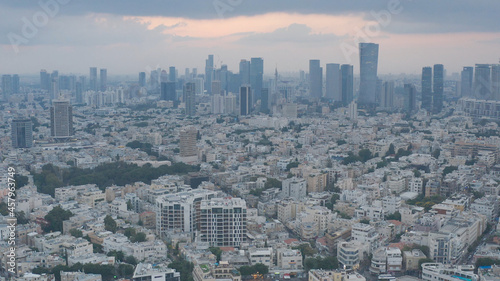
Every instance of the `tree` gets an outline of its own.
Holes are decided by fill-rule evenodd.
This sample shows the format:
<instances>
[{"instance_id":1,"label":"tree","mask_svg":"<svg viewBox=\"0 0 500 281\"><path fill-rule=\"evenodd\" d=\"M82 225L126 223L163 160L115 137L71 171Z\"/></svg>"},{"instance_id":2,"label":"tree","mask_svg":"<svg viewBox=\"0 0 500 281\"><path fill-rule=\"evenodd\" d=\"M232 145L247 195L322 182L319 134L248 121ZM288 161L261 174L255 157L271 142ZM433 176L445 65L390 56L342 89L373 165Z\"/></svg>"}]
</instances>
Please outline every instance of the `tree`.
<instances>
[{"instance_id":1,"label":"tree","mask_svg":"<svg viewBox=\"0 0 500 281\"><path fill-rule=\"evenodd\" d=\"M63 221L67 220L74 215L73 214L72 212L68 210L64 210L61 206L55 206L45 217L46 222L47 220L47 224L42 224L42 229L46 232L59 231L63 232Z\"/></svg>"},{"instance_id":2,"label":"tree","mask_svg":"<svg viewBox=\"0 0 500 281\"><path fill-rule=\"evenodd\" d=\"M132 237L131 242L144 242L148 239L146 239L146 234L144 232L140 232L133 236L133 239Z\"/></svg>"},{"instance_id":3,"label":"tree","mask_svg":"<svg viewBox=\"0 0 500 281\"><path fill-rule=\"evenodd\" d=\"M15 184L16 182L15 188L18 189L22 187L27 185L29 181L28 177L23 175L17 174L15 174L14 176Z\"/></svg>"},{"instance_id":4,"label":"tree","mask_svg":"<svg viewBox=\"0 0 500 281\"><path fill-rule=\"evenodd\" d=\"M391 143L387 152L386 151L386 156L393 155L395 154L395 148L393 144Z\"/></svg>"},{"instance_id":5,"label":"tree","mask_svg":"<svg viewBox=\"0 0 500 281\"><path fill-rule=\"evenodd\" d=\"M78 229L72 228L72 230L71 228L69 232L73 237L80 238L78 237L83 237L83 235L82 231Z\"/></svg>"},{"instance_id":6,"label":"tree","mask_svg":"<svg viewBox=\"0 0 500 281\"><path fill-rule=\"evenodd\" d=\"M398 211L395 212L395 213L387 215L385 218L387 220L394 220L401 221L401 213Z\"/></svg>"},{"instance_id":7,"label":"tree","mask_svg":"<svg viewBox=\"0 0 500 281\"><path fill-rule=\"evenodd\" d=\"M359 221L360 223L365 224L369 224L370 222L371 221L367 219L363 219Z\"/></svg>"},{"instance_id":8,"label":"tree","mask_svg":"<svg viewBox=\"0 0 500 281\"><path fill-rule=\"evenodd\" d=\"M109 215L107 215L104 220L105 228L105 230L110 231L114 233L116 233L117 228L117 224L115 220Z\"/></svg>"},{"instance_id":9,"label":"tree","mask_svg":"<svg viewBox=\"0 0 500 281\"><path fill-rule=\"evenodd\" d=\"M212 252L211 253L215 255L217 259L217 262L220 262L222 251L219 247L211 247L208 249Z\"/></svg>"},{"instance_id":10,"label":"tree","mask_svg":"<svg viewBox=\"0 0 500 281\"><path fill-rule=\"evenodd\" d=\"M107 256L114 256L116 261L118 261L120 262L124 260L125 256L124 252L123 251L119 251L113 250L107 253Z\"/></svg>"},{"instance_id":11,"label":"tree","mask_svg":"<svg viewBox=\"0 0 500 281\"><path fill-rule=\"evenodd\" d=\"M428 258L421 258L423 259L419 259L419 268L421 268L422 264L427 263L432 263L436 262L432 259Z\"/></svg>"},{"instance_id":12,"label":"tree","mask_svg":"<svg viewBox=\"0 0 500 281\"><path fill-rule=\"evenodd\" d=\"M442 174L444 178L447 174L454 172L452 171L458 170L458 167L456 166L448 166L446 167L445 167Z\"/></svg>"},{"instance_id":13,"label":"tree","mask_svg":"<svg viewBox=\"0 0 500 281\"><path fill-rule=\"evenodd\" d=\"M358 154L361 159L362 162L365 162L373 158L372 152L368 149L363 149L359 151Z\"/></svg>"},{"instance_id":14,"label":"tree","mask_svg":"<svg viewBox=\"0 0 500 281\"><path fill-rule=\"evenodd\" d=\"M437 159L439 158L441 150L439 149L435 149L432 153L432 157L433 157Z\"/></svg>"},{"instance_id":15,"label":"tree","mask_svg":"<svg viewBox=\"0 0 500 281\"><path fill-rule=\"evenodd\" d=\"M488 258L478 258L476 262L476 268L479 268L481 266L487 266L496 265L500 264L500 260L496 259Z\"/></svg>"},{"instance_id":16,"label":"tree","mask_svg":"<svg viewBox=\"0 0 500 281\"><path fill-rule=\"evenodd\" d=\"M134 256L130 255L126 257L125 258L124 262L135 266L135 264L136 266L138 262L137 260Z\"/></svg>"},{"instance_id":17,"label":"tree","mask_svg":"<svg viewBox=\"0 0 500 281\"><path fill-rule=\"evenodd\" d=\"M129 201L128 199L127 204L127 210L130 210L128 211L133 210L134 210L133 206L130 199Z\"/></svg>"},{"instance_id":18,"label":"tree","mask_svg":"<svg viewBox=\"0 0 500 281\"><path fill-rule=\"evenodd\" d=\"M22 211L15 213L17 220L17 224L25 224L29 223L29 219L27 218L26 217L26 216L24 212L25 211Z\"/></svg>"},{"instance_id":19,"label":"tree","mask_svg":"<svg viewBox=\"0 0 500 281\"><path fill-rule=\"evenodd\" d=\"M135 234L136 236L136 229L131 227L125 229L124 234L127 238L131 239Z\"/></svg>"}]
</instances>

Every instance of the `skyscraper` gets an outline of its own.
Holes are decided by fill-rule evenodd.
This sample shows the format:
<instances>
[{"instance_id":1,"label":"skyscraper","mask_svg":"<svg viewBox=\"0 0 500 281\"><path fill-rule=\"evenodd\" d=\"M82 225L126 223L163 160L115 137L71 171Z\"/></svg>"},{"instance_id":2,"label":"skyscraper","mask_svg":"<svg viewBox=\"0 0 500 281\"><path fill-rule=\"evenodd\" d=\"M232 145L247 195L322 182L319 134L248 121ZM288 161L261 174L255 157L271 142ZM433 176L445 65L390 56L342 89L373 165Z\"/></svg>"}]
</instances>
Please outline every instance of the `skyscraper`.
<instances>
[{"instance_id":1,"label":"skyscraper","mask_svg":"<svg viewBox=\"0 0 500 281\"><path fill-rule=\"evenodd\" d=\"M256 101L260 99L261 98L261 94L263 83L263 59L261 58L251 58L250 69L250 81L252 92L252 98Z\"/></svg>"},{"instance_id":2,"label":"skyscraper","mask_svg":"<svg viewBox=\"0 0 500 281\"><path fill-rule=\"evenodd\" d=\"M43 68L40 72L40 87L42 90L49 91L50 89L50 76L46 70L44 69Z\"/></svg>"},{"instance_id":3,"label":"skyscraper","mask_svg":"<svg viewBox=\"0 0 500 281\"><path fill-rule=\"evenodd\" d=\"M437 114L441 112L443 107L443 100L444 78L444 66L441 64L435 64L434 67L433 89L433 114Z\"/></svg>"},{"instance_id":4,"label":"skyscraper","mask_svg":"<svg viewBox=\"0 0 500 281\"><path fill-rule=\"evenodd\" d=\"M98 89L97 84L97 67L90 67L89 84L89 90L96 91L96 93Z\"/></svg>"},{"instance_id":5,"label":"skyscraper","mask_svg":"<svg viewBox=\"0 0 500 281\"><path fill-rule=\"evenodd\" d=\"M189 116L193 116L196 114L195 99L195 83L191 82L189 82L184 85L183 94L183 100L185 104L185 114Z\"/></svg>"},{"instance_id":6,"label":"skyscraper","mask_svg":"<svg viewBox=\"0 0 500 281\"><path fill-rule=\"evenodd\" d=\"M251 111L252 105L252 100L251 87L248 85L244 85L240 87L240 115L242 116L249 115Z\"/></svg>"},{"instance_id":7,"label":"skyscraper","mask_svg":"<svg viewBox=\"0 0 500 281\"><path fill-rule=\"evenodd\" d=\"M433 99L432 92L432 68L430 67L423 67L422 72L422 92L421 96L422 100L421 108L426 110L430 113L432 110L432 97Z\"/></svg>"},{"instance_id":8,"label":"skyscraper","mask_svg":"<svg viewBox=\"0 0 500 281\"><path fill-rule=\"evenodd\" d=\"M32 147L33 140L32 131L32 123L30 119L14 119L12 122L11 138L12 142L12 146L15 148L28 148Z\"/></svg>"},{"instance_id":9,"label":"skyscraper","mask_svg":"<svg viewBox=\"0 0 500 281\"><path fill-rule=\"evenodd\" d=\"M378 79L377 75L378 59L379 45L372 43L359 43L360 63L360 87L358 101L360 104L364 104L373 105L376 103L377 83Z\"/></svg>"},{"instance_id":10,"label":"skyscraper","mask_svg":"<svg viewBox=\"0 0 500 281\"><path fill-rule=\"evenodd\" d=\"M416 90L414 85L412 84L404 84L404 110L409 113L411 113L415 111L417 107L416 104Z\"/></svg>"},{"instance_id":11,"label":"skyscraper","mask_svg":"<svg viewBox=\"0 0 500 281\"><path fill-rule=\"evenodd\" d=\"M72 107L68 101L58 100L54 100L50 110L51 131L51 135L55 138L65 138L70 137L73 133Z\"/></svg>"},{"instance_id":12,"label":"skyscraper","mask_svg":"<svg viewBox=\"0 0 500 281\"><path fill-rule=\"evenodd\" d=\"M323 83L322 78L322 69L320 66L320 60L310 60L309 63L309 70L310 90L310 94L312 98L319 99L321 98L323 93L322 92Z\"/></svg>"},{"instance_id":13,"label":"skyscraper","mask_svg":"<svg viewBox=\"0 0 500 281\"><path fill-rule=\"evenodd\" d=\"M144 72L139 72L139 83L138 81L139 87L145 87L146 85L146 73Z\"/></svg>"},{"instance_id":14,"label":"skyscraper","mask_svg":"<svg viewBox=\"0 0 500 281\"><path fill-rule=\"evenodd\" d=\"M83 104L83 87L82 82L76 82L76 95L75 93L76 99L76 103L79 104Z\"/></svg>"},{"instance_id":15,"label":"skyscraper","mask_svg":"<svg viewBox=\"0 0 500 281\"><path fill-rule=\"evenodd\" d=\"M345 106L349 105L353 100L354 99L353 92L354 86L353 67L354 66L346 64L342 64L344 65L341 65L341 84L342 100L342 104Z\"/></svg>"},{"instance_id":16,"label":"skyscraper","mask_svg":"<svg viewBox=\"0 0 500 281\"><path fill-rule=\"evenodd\" d=\"M20 85L20 79L18 74L14 74L12 77L12 93L15 94L19 93Z\"/></svg>"},{"instance_id":17,"label":"skyscraper","mask_svg":"<svg viewBox=\"0 0 500 281\"><path fill-rule=\"evenodd\" d=\"M180 131L179 141L180 147L180 154L182 157L186 157L197 156L197 149L196 145L197 139L197 134L198 132L196 128L193 127L189 127L185 129Z\"/></svg>"},{"instance_id":18,"label":"skyscraper","mask_svg":"<svg viewBox=\"0 0 500 281\"><path fill-rule=\"evenodd\" d=\"M500 101L500 64L495 64L491 65L491 85L492 99L497 100L495 101Z\"/></svg>"},{"instance_id":19,"label":"skyscraper","mask_svg":"<svg viewBox=\"0 0 500 281\"><path fill-rule=\"evenodd\" d=\"M205 87L204 87L207 91L208 94L211 94L211 87L213 78L214 66L214 60L213 55L209 55L207 61L206 59L205 74Z\"/></svg>"},{"instance_id":20,"label":"skyscraper","mask_svg":"<svg viewBox=\"0 0 500 281\"><path fill-rule=\"evenodd\" d=\"M239 64L239 71L240 81L240 85L243 85L250 84L250 61L249 61L242 59Z\"/></svg>"},{"instance_id":21,"label":"skyscraper","mask_svg":"<svg viewBox=\"0 0 500 281\"><path fill-rule=\"evenodd\" d=\"M172 67L169 67L168 80L170 82L176 82L177 78L176 80L176 68L174 66L170 66Z\"/></svg>"},{"instance_id":22,"label":"skyscraper","mask_svg":"<svg viewBox=\"0 0 500 281\"><path fill-rule=\"evenodd\" d=\"M269 89L267 88L263 88L262 91L260 108L260 112L266 113L266 114L270 112L270 100Z\"/></svg>"},{"instance_id":23,"label":"skyscraper","mask_svg":"<svg viewBox=\"0 0 500 281\"><path fill-rule=\"evenodd\" d=\"M473 71L473 67L463 67L463 69L461 73L461 88L460 86L461 92L461 97L471 97L472 95Z\"/></svg>"},{"instance_id":24,"label":"skyscraper","mask_svg":"<svg viewBox=\"0 0 500 281\"><path fill-rule=\"evenodd\" d=\"M12 76L10 75L2 75L2 88L3 98L4 100L8 100L13 91Z\"/></svg>"},{"instance_id":25,"label":"skyscraper","mask_svg":"<svg viewBox=\"0 0 500 281\"><path fill-rule=\"evenodd\" d=\"M100 69L100 91L104 91L103 92L107 90L107 69Z\"/></svg>"},{"instance_id":26,"label":"skyscraper","mask_svg":"<svg viewBox=\"0 0 500 281\"><path fill-rule=\"evenodd\" d=\"M326 65L326 92L325 97L330 100L340 101L342 99L341 94L341 84L340 65L338 64L331 63Z\"/></svg>"},{"instance_id":27,"label":"skyscraper","mask_svg":"<svg viewBox=\"0 0 500 281\"><path fill-rule=\"evenodd\" d=\"M387 110L391 110L393 109L394 89L394 82L392 81L386 81L382 83L380 106L380 107Z\"/></svg>"},{"instance_id":28,"label":"skyscraper","mask_svg":"<svg viewBox=\"0 0 500 281\"><path fill-rule=\"evenodd\" d=\"M213 82L212 80L212 86L211 84L212 90L212 95L216 94L219 95L222 93L221 83L222 82L218 80L214 80Z\"/></svg>"},{"instance_id":29,"label":"skyscraper","mask_svg":"<svg viewBox=\"0 0 500 281\"><path fill-rule=\"evenodd\" d=\"M176 83L174 82L162 82L161 85L161 92L160 99L162 100L175 101L177 100L176 87Z\"/></svg>"},{"instance_id":30,"label":"skyscraper","mask_svg":"<svg viewBox=\"0 0 500 281\"><path fill-rule=\"evenodd\" d=\"M477 64L475 65L474 88L474 97L477 99L488 100L492 99L491 96L491 72L489 64Z\"/></svg>"}]
</instances>

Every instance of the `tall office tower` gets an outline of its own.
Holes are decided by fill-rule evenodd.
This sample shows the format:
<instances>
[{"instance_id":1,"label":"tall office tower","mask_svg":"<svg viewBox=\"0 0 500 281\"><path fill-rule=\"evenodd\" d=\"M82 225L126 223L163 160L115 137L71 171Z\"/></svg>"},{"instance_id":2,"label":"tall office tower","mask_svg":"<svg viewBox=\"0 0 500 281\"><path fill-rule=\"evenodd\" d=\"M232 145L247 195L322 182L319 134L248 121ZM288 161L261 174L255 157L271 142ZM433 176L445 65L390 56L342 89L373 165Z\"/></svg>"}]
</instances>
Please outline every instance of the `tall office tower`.
<instances>
[{"instance_id":1,"label":"tall office tower","mask_svg":"<svg viewBox=\"0 0 500 281\"><path fill-rule=\"evenodd\" d=\"M421 95L422 103L421 108L426 110L428 113L432 112L432 98L433 100L432 91L432 68L430 67L423 67L422 72L422 91Z\"/></svg>"},{"instance_id":2,"label":"tall office tower","mask_svg":"<svg viewBox=\"0 0 500 281\"><path fill-rule=\"evenodd\" d=\"M434 67L433 88L433 114L437 114L441 112L443 107L443 100L444 78L444 66L441 64L435 64Z\"/></svg>"},{"instance_id":3,"label":"tall office tower","mask_svg":"<svg viewBox=\"0 0 500 281\"><path fill-rule=\"evenodd\" d=\"M270 111L270 107L271 101L270 97L269 90L268 88L263 88L262 91L261 97L260 112L268 114Z\"/></svg>"},{"instance_id":4,"label":"tall office tower","mask_svg":"<svg viewBox=\"0 0 500 281\"><path fill-rule=\"evenodd\" d=\"M160 99L162 100L175 101L177 100L176 87L176 83L174 82L162 82L161 85L161 92Z\"/></svg>"},{"instance_id":5,"label":"tall office tower","mask_svg":"<svg viewBox=\"0 0 500 281\"><path fill-rule=\"evenodd\" d=\"M176 80L176 68L174 66L170 66L172 67L169 67L168 80L170 82L176 82L177 78Z\"/></svg>"},{"instance_id":6,"label":"tall office tower","mask_svg":"<svg viewBox=\"0 0 500 281\"><path fill-rule=\"evenodd\" d=\"M42 90L49 91L50 89L50 76L46 70L44 69L43 68L40 72L40 87Z\"/></svg>"},{"instance_id":7,"label":"tall office tower","mask_svg":"<svg viewBox=\"0 0 500 281\"><path fill-rule=\"evenodd\" d=\"M380 106L380 107L384 109L391 110L393 109L394 89L394 82L390 81L386 81L382 83L381 93Z\"/></svg>"},{"instance_id":8,"label":"tall office tower","mask_svg":"<svg viewBox=\"0 0 500 281\"><path fill-rule=\"evenodd\" d=\"M246 210L247 212L246 202L240 198L225 197L227 198L213 198L209 200L202 200L200 207L200 237L202 242L207 242L210 247L238 247L246 241L247 219Z\"/></svg>"},{"instance_id":9,"label":"tall office tower","mask_svg":"<svg viewBox=\"0 0 500 281\"><path fill-rule=\"evenodd\" d=\"M409 113L415 112L417 108L416 99L416 90L414 85L412 84L404 84L404 110Z\"/></svg>"},{"instance_id":10,"label":"tall office tower","mask_svg":"<svg viewBox=\"0 0 500 281\"><path fill-rule=\"evenodd\" d=\"M211 94L211 86L213 78L214 66L214 60L213 55L209 55L207 61L206 59L205 72L205 84L204 88L206 89L208 94Z\"/></svg>"},{"instance_id":11,"label":"tall office tower","mask_svg":"<svg viewBox=\"0 0 500 281\"><path fill-rule=\"evenodd\" d=\"M32 129L32 123L30 119L14 119L11 124L12 128L11 133L12 146L15 148L28 148L32 147L33 142Z\"/></svg>"},{"instance_id":12,"label":"tall office tower","mask_svg":"<svg viewBox=\"0 0 500 281\"><path fill-rule=\"evenodd\" d=\"M196 114L195 99L195 83L191 82L189 82L184 85L183 92L183 100L185 104L185 114L189 116L193 116Z\"/></svg>"},{"instance_id":13,"label":"tall office tower","mask_svg":"<svg viewBox=\"0 0 500 281\"><path fill-rule=\"evenodd\" d=\"M4 100L8 100L8 99L12 93L13 92L12 77L11 75L2 75L2 88L3 98Z\"/></svg>"},{"instance_id":14,"label":"tall office tower","mask_svg":"<svg viewBox=\"0 0 500 281\"><path fill-rule=\"evenodd\" d=\"M204 79L202 78L195 78L194 80L196 91L196 95L198 95L200 96L204 94Z\"/></svg>"},{"instance_id":15,"label":"tall office tower","mask_svg":"<svg viewBox=\"0 0 500 281\"><path fill-rule=\"evenodd\" d=\"M256 101L260 99L261 97L261 93L263 85L263 59L261 58L251 58L250 69L250 83L252 91L252 98Z\"/></svg>"},{"instance_id":16,"label":"tall office tower","mask_svg":"<svg viewBox=\"0 0 500 281\"><path fill-rule=\"evenodd\" d=\"M342 97L341 96L341 82L340 65L338 64L331 63L326 65L326 92L325 96L328 100L341 101Z\"/></svg>"},{"instance_id":17,"label":"tall office tower","mask_svg":"<svg viewBox=\"0 0 500 281\"><path fill-rule=\"evenodd\" d=\"M220 94L213 94L211 97L211 110L212 114L223 114L225 111L225 105L224 107L225 100L225 96Z\"/></svg>"},{"instance_id":18,"label":"tall office tower","mask_svg":"<svg viewBox=\"0 0 500 281\"><path fill-rule=\"evenodd\" d=\"M243 85L250 84L250 61L249 61L242 59L239 64L239 71L240 81L240 85Z\"/></svg>"},{"instance_id":19,"label":"tall office tower","mask_svg":"<svg viewBox=\"0 0 500 281\"><path fill-rule=\"evenodd\" d=\"M82 85L82 91L85 91L87 89L87 85L86 87L87 83L86 76L82 76L84 75L80 76L78 80Z\"/></svg>"},{"instance_id":20,"label":"tall office tower","mask_svg":"<svg viewBox=\"0 0 500 281\"><path fill-rule=\"evenodd\" d=\"M73 128L72 107L68 101L58 100L54 100L50 110L51 131L51 135L55 138L65 138L70 137L73 133Z\"/></svg>"},{"instance_id":21,"label":"tall office tower","mask_svg":"<svg viewBox=\"0 0 500 281\"><path fill-rule=\"evenodd\" d=\"M104 92L105 91L107 90L107 69L100 69L100 91Z\"/></svg>"},{"instance_id":22,"label":"tall office tower","mask_svg":"<svg viewBox=\"0 0 500 281\"><path fill-rule=\"evenodd\" d=\"M52 75L51 80L51 85L49 93L49 97L51 101L57 99L59 99L60 92L59 85L59 77L57 76Z\"/></svg>"},{"instance_id":23,"label":"tall office tower","mask_svg":"<svg viewBox=\"0 0 500 281\"><path fill-rule=\"evenodd\" d=\"M217 192L199 188L177 193L162 195L156 199L155 212L156 210L156 234L162 237L169 231L175 232L190 233L193 237L199 225L200 207L202 201L217 197Z\"/></svg>"},{"instance_id":24,"label":"tall office tower","mask_svg":"<svg viewBox=\"0 0 500 281\"><path fill-rule=\"evenodd\" d=\"M222 93L221 82L222 81L216 80L214 81L212 81L212 86L211 84L212 91L212 95L216 94L220 95Z\"/></svg>"},{"instance_id":25,"label":"tall office tower","mask_svg":"<svg viewBox=\"0 0 500 281\"><path fill-rule=\"evenodd\" d=\"M139 83L138 81L139 87L145 87L146 85L146 73L144 72L139 72Z\"/></svg>"},{"instance_id":26,"label":"tall office tower","mask_svg":"<svg viewBox=\"0 0 500 281\"><path fill-rule=\"evenodd\" d=\"M173 82L171 81L169 79L169 75L166 70L161 70L160 74L159 83L166 82ZM176 81L172 81L174 82Z\"/></svg>"},{"instance_id":27,"label":"tall office tower","mask_svg":"<svg viewBox=\"0 0 500 281\"><path fill-rule=\"evenodd\" d=\"M473 71L473 67L463 67L463 69L461 73L461 82L460 86L461 92L461 97L471 97L472 95Z\"/></svg>"},{"instance_id":28,"label":"tall office tower","mask_svg":"<svg viewBox=\"0 0 500 281\"><path fill-rule=\"evenodd\" d=\"M354 98L354 86L353 67L352 65L344 64L342 65L341 66L341 86L342 100L342 104L345 106L349 105L353 100Z\"/></svg>"},{"instance_id":29,"label":"tall office tower","mask_svg":"<svg viewBox=\"0 0 500 281\"><path fill-rule=\"evenodd\" d=\"M180 155L183 157L197 156L197 149L196 145L197 139L197 134L198 132L196 128L192 127L189 127L185 129L180 131L180 136L179 134L180 142Z\"/></svg>"},{"instance_id":30,"label":"tall office tower","mask_svg":"<svg viewBox=\"0 0 500 281\"><path fill-rule=\"evenodd\" d=\"M89 90L95 91L96 92L98 91L97 72L97 67L90 67L89 84Z\"/></svg>"},{"instance_id":31,"label":"tall office tower","mask_svg":"<svg viewBox=\"0 0 500 281\"><path fill-rule=\"evenodd\" d=\"M249 115L251 111L252 105L252 99L251 88L249 85L245 85L240 87L240 115L242 116Z\"/></svg>"},{"instance_id":32,"label":"tall office tower","mask_svg":"<svg viewBox=\"0 0 500 281\"><path fill-rule=\"evenodd\" d=\"M309 63L309 72L310 90L310 94L312 98L319 99L322 97L322 90L323 86L322 79L322 69L320 66L320 60L310 60Z\"/></svg>"},{"instance_id":33,"label":"tall office tower","mask_svg":"<svg viewBox=\"0 0 500 281\"><path fill-rule=\"evenodd\" d=\"M161 73L161 69L156 69L158 70L152 70L150 73L150 89L153 91L157 91L158 87L160 86L161 80L160 81Z\"/></svg>"},{"instance_id":34,"label":"tall office tower","mask_svg":"<svg viewBox=\"0 0 500 281\"><path fill-rule=\"evenodd\" d=\"M192 71L192 75L195 79L196 78L198 74L197 73L197 68L193 68Z\"/></svg>"},{"instance_id":35,"label":"tall office tower","mask_svg":"<svg viewBox=\"0 0 500 281\"><path fill-rule=\"evenodd\" d=\"M372 105L376 103L376 91L378 78L377 75L378 59L379 45L372 43L359 43L360 65L360 85L358 101L361 104L365 104Z\"/></svg>"},{"instance_id":36,"label":"tall office tower","mask_svg":"<svg viewBox=\"0 0 500 281\"><path fill-rule=\"evenodd\" d=\"M185 68L185 75L184 73L185 79L190 79L191 78L190 75L190 69L189 68Z\"/></svg>"},{"instance_id":37,"label":"tall office tower","mask_svg":"<svg viewBox=\"0 0 500 281\"><path fill-rule=\"evenodd\" d=\"M18 74L14 74L12 77L12 93L15 94L19 93L20 87L20 79Z\"/></svg>"},{"instance_id":38,"label":"tall office tower","mask_svg":"<svg viewBox=\"0 0 500 281\"><path fill-rule=\"evenodd\" d=\"M498 101L500 101L500 64L494 64L492 65L491 66L491 85L492 99Z\"/></svg>"},{"instance_id":39,"label":"tall office tower","mask_svg":"<svg viewBox=\"0 0 500 281\"><path fill-rule=\"evenodd\" d=\"M348 115L351 120L357 120L358 116L358 105L356 100L354 100L349 104L348 109Z\"/></svg>"},{"instance_id":40,"label":"tall office tower","mask_svg":"<svg viewBox=\"0 0 500 281\"><path fill-rule=\"evenodd\" d=\"M491 100L491 70L489 64L475 64L474 91L474 96L476 99L487 100Z\"/></svg>"},{"instance_id":41,"label":"tall office tower","mask_svg":"<svg viewBox=\"0 0 500 281\"><path fill-rule=\"evenodd\" d=\"M220 70L219 77L221 84L221 89L222 93L228 92L229 91L230 73L228 70L227 65L223 64L225 65L222 65Z\"/></svg>"},{"instance_id":42,"label":"tall office tower","mask_svg":"<svg viewBox=\"0 0 500 281\"><path fill-rule=\"evenodd\" d=\"M224 113L227 114L237 114L237 106L236 99L237 101L236 95L232 94L234 93L229 93L225 96L224 101Z\"/></svg>"},{"instance_id":43,"label":"tall office tower","mask_svg":"<svg viewBox=\"0 0 500 281\"><path fill-rule=\"evenodd\" d=\"M76 96L76 103L79 104L83 104L83 86L81 82L76 82Z\"/></svg>"}]
</instances>

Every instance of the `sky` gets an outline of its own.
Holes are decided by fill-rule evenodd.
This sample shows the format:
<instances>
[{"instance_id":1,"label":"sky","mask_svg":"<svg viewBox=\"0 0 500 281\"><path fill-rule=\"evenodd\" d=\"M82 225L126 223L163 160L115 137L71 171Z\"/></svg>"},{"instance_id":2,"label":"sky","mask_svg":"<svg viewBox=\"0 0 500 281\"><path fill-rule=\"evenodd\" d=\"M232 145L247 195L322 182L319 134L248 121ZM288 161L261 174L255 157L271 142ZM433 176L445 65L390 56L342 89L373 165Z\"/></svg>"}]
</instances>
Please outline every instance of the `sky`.
<instances>
[{"instance_id":1,"label":"sky","mask_svg":"<svg viewBox=\"0 0 500 281\"><path fill-rule=\"evenodd\" d=\"M0 5L0 73L36 74L40 69L57 70L61 73L88 74L90 66L108 69L108 75L134 74L143 71L174 66L183 74L185 68L198 68L198 73L204 73L205 58L212 53L217 68L226 63L230 70L237 72L239 60L254 57L263 57L265 74L272 74L277 66L279 71L308 71L308 60L319 58L324 69L326 63L353 64L355 72L359 73L358 42L372 42L380 45L378 70L380 74L420 73L422 67L440 63L445 65L448 73L459 72L463 66L472 66L477 63L498 63L500 58L500 1L494 0L252 0L105 0L1 0Z\"/></svg>"}]
</instances>

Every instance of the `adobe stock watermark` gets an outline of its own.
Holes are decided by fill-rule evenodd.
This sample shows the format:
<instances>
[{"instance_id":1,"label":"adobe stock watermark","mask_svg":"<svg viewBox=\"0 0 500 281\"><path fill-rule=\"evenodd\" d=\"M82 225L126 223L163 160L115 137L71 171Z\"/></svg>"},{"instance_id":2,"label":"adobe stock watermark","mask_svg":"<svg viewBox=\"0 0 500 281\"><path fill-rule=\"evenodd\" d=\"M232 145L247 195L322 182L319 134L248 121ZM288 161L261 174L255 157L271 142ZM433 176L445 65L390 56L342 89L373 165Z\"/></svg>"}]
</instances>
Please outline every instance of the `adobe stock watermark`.
<instances>
[{"instance_id":1,"label":"adobe stock watermark","mask_svg":"<svg viewBox=\"0 0 500 281\"><path fill-rule=\"evenodd\" d=\"M383 27L387 27L392 21L392 16L399 14L403 11L403 8L400 0L389 0L387 4L386 8L379 11L371 10L370 15L374 18L375 22L369 23L363 28L358 29L353 37L353 42L342 42L340 46L342 52L346 60L350 65L352 55L358 54L358 47L359 43L364 42L371 42L370 38L379 36L381 32Z\"/></svg>"},{"instance_id":2,"label":"adobe stock watermark","mask_svg":"<svg viewBox=\"0 0 500 281\"><path fill-rule=\"evenodd\" d=\"M30 39L32 39L38 34L39 30L47 25L50 19L58 15L61 9L61 6L67 5L71 0L41 0L37 3L41 9L33 13L32 18L25 17L21 17L22 25L20 32L9 32L7 36L13 49L16 54L19 53L19 46L28 44Z\"/></svg>"},{"instance_id":3,"label":"adobe stock watermark","mask_svg":"<svg viewBox=\"0 0 500 281\"><path fill-rule=\"evenodd\" d=\"M212 4L219 18L224 18L224 14L228 12L231 12L235 10L235 8L242 4L245 0L214 0Z\"/></svg>"}]
</instances>

